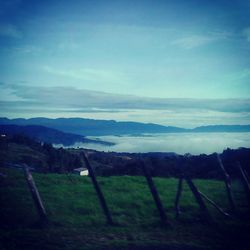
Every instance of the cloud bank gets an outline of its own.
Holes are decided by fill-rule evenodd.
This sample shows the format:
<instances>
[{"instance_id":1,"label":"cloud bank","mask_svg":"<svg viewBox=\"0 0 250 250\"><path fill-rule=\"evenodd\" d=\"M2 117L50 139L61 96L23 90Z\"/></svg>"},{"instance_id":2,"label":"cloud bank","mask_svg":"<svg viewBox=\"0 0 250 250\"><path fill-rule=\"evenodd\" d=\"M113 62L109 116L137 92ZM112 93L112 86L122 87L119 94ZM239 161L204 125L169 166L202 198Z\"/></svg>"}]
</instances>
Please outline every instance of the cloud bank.
<instances>
[{"instance_id":1,"label":"cloud bank","mask_svg":"<svg viewBox=\"0 0 250 250\"><path fill-rule=\"evenodd\" d=\"M44 116L53 118L60 117L82 117L96 119L116 120L146 122L151 122L165 125L169 125L183 127L193 127L211 124L250 124L250 99L205 99L183 98L153 98L131 95L124 95L94 91L69 87L38 87L23 85L12 85L1 83L2 90L0 96L1 116L6 116L10 118Z\"/></svg>"},{"instance_id":2,"label":"cloud bank","mask_svg":"<svg viewBox=\"0 0 250 250\"><path fill-rule=\"evenodd\" d=\"M77 143L73 146L78 147L82 147L94 149L101 151L105 151L126 152L135 153L139 152L143 153L150 152L174 152L180 154L190 153L196 155L204 153L209 154L216 152L221 153L225 149L229 147L235 149L242 147L250 147L250 133L223 133L223 137L218 133L213 133L208 135L207 133L193 133L189 134L155 134L157 135L143 137L143 136L138 137L128 136L103 136L99 139L112 142L116 144L113 146L109 146L94 144L87 144Z\"/></svg>"},{"instance_id":3,"label":"cloud bank","mask_svg":"<svg viewBox=\"0 0 250 250\"><path fill-rule=\"evenodd\" d=\"M1 102L4 107L11 106L15 108L26 108L28 107L44 109L53 107L56 108L76 110L87 109L108 109L117 110L121 109L140 110L175 110L182 109L209 110L225 112L250 112L250 99L205 99L183 98L154 98L131 95L125 95L101 92L83 89L79 89L72 87L36 87L21 85L3 85L0 97Z\"/></svg>"}]
</instances>

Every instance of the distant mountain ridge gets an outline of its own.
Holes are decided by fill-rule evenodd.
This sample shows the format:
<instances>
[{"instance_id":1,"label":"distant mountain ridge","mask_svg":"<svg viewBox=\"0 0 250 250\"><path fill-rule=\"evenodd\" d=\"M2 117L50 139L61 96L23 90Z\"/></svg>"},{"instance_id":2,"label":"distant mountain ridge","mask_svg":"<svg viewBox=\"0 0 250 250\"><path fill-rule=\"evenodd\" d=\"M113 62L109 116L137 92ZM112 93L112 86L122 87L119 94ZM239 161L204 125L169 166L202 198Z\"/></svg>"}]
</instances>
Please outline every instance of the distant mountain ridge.
<instances>
[{"instance_id":1,"label":"distant mountain ridge","mask_svg":"<svg viewBox=\"0 0 250 250\"><path fill-rule=\"evenodd\" d=\"M0 124L30 125L39 125L59 130L64 132L73 133L86 136L116 135L132 134L149 133L160 133L181 132L185 132L185 129L175 127L158 125L158 124L147 123L147 124L135 122L119 122L112 120L99 120L79 118L59 118L55 119L43 118L36 118L26 119L20 118L16 119L0 118Z\"/></svg>"},{"instance_id":2,"label":"distant mountain ridge","mask_svg":"<svg viewBox=\"0 0 250 250\"><path fill-rule=\"evenodd\" d=\"M192 128L192 132L250 132L250 125L210 125L206 126L203 126L197 127L193 129Z\"/></svg>"},{"instance_id":3,"label":"distant mountain ridge","mask_svg":"<svg viewBox=\"0 0 250 250\"><path fill-rule=\"evenodd\" d=\"M59 130L68 133L72 133L80 135L89 136L116 135L134 134L153 133L166 133L199 132L250 132L250 125L212 125L197 127L193 129L188 129L171 126L165 126L152 123L126 122L119 122L112 120L99 120L80 118L58 118L54 119L46 118L34 118L28 119L20 118L16 119L0 118L0 124L4 124L6 125L10 124L19 125L38 125Z\"/></svg>"},{"instance_id":4,"label":"distant mountain ridge","mask_svg":"<svg viewBox=\"0 0 250 250\"><path fill-rule=\"evenodd\" d=\"M76 142L89 143L96 143L101 144L112 145L112 143L97 140L93 140L85 138L84 136L70 133L66 133L52 128L48 128L43 126L37 125L25 125L27 126L19 125L10 125L4 124L6 125L0 125L0 133L2 134L13 135L23 135L39 141L54 144L61 144L64 146L69 146L75 144Z\"/></svg>"}]
</instances>

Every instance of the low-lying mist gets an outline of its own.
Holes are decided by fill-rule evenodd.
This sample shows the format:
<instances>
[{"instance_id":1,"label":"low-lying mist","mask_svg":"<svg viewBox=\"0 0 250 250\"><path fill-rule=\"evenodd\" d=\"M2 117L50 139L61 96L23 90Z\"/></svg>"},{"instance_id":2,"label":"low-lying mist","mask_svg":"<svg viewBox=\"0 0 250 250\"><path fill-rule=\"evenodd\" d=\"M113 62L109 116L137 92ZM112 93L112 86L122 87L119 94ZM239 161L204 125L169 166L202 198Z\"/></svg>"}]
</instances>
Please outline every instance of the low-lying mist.
<instances>
[{"instance_id":1,"label":"low-lying mist","mask_svg":"<svg viewBox=\"0 0 250 250\"><path fill-rule=\"evenodd\" d=\"M140 153L153 152L174 152L180 154L190 153L195 155L204 153L209 154L215 152L221 153L224 149L229 148L235 149L241 147L250 147L250 133L172 133L170 134L151 134L132 136L133 135L121 136L104 136L98 137L98 139L115 143L115 146L109 146L98 144L89 144L77 143L71 146L74 147L81 147L103 151L128 152L133 153L142 152ZM97 137L88 137L92 139Z\"/></svg>"}]
</instances>

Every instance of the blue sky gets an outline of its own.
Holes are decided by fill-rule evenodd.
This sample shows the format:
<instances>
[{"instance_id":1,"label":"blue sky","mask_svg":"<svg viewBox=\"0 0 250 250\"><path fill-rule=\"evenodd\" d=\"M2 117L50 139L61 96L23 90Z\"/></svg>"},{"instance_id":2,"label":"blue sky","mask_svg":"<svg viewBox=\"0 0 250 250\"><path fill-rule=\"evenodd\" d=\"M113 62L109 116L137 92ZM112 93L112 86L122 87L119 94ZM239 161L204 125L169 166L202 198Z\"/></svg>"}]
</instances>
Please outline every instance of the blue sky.
<instances>
[{"instance_id":1,"label":"blue sky","mask_svg":"<svg viewBox=\"0 0 250 250\"><path fill-rule=\"evenodd\" d=\"M118 1L102 1L92 0L86 1L46 0L42 1L20 0L0 0L0 84L1 88L0 101L2 107L1 116L14 117L33 117L37 116L60 117L86 117L100 119L130 120L188 127L207 124L250 124L250 2L246 0L238 1L191 1L187 0L167 1L156 0Z\"/></svg>"}]
</instances>

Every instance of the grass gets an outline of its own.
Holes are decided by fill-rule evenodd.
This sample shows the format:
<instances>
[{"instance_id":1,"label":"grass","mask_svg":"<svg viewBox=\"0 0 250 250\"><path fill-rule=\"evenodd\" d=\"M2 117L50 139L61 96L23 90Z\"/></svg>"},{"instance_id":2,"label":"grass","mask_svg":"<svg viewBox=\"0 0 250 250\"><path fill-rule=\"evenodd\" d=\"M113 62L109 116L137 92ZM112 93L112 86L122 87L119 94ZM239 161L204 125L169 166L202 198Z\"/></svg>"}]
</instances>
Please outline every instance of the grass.
<instances>
[{"instance_id":1,"label":"grass","mask_svg":"<svg viewBox=\"0 0 250 250\"><path fill-rule=\"evenodd\" d=\"M34 173L33 175L46 209L50 223L46 228L39 228L36 224L38 217L22 171L1 168L0 172L6 174L7 178L1 178L0 191L0 243L0 249L12 250L17 249L55 250L60 249L66 250L81 249L201 249L250 249L248 237L250 230L249 216L247 214L247 203L241 185L237 182L233 183L234 195L240 215L227 220L212 207L208 205L213 220L213 224L206 224L200 218L199 208L186 184L184 186L181 202L182 213L179 220L175 220L174 203L178 180L171 178L154 178L161 199L170 222L170 226L164 228L160 224L158 212L153 201L144 177L123 176L111 177L98 177L98 181L102 189L116 226L107 225L89 177L71 176L55 174L42 174ZM223 182L214 180L194 180L197 187L217 203L225 210L228 210L228 203Z\"/></svg>"}]
</instances>

